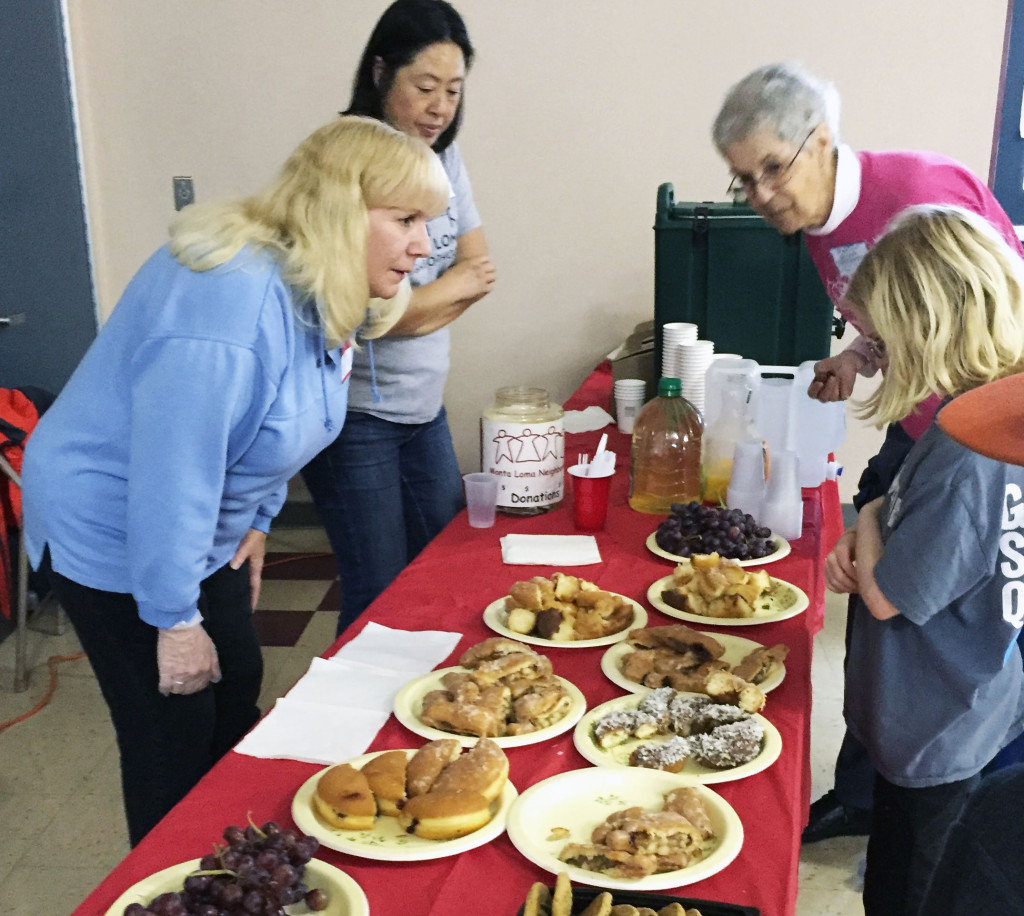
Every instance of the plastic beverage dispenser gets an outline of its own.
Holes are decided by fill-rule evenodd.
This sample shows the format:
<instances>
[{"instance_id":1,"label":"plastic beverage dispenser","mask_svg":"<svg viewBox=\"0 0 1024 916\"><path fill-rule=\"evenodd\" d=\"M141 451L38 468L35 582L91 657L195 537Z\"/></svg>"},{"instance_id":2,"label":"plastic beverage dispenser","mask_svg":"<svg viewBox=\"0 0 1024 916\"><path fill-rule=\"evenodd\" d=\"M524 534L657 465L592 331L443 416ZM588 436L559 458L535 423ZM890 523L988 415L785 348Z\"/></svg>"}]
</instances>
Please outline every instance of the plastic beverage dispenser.
<instances>
[{"instance_id":1,"label":"plastic beverage dispenser","mask_svg":"<svg viewBox=\"0 0 1024 916\"><path fill-rule=\"evenodd\" d=\"M807 396L807 389L814 376L814 361L807 361L796 367L776 366L761 366L753 360L723 359L712 364L707 373L706 420L709 428L714 425L728 398L727 393L736 385L735 376L743 376L750 391L749 414L758 433L766 442L770 452L794 452L798 458L800 487L817 487L828 477L829 457L844 441L846 420L845 402L824 404Z\"/></svg>"}]
</instances>

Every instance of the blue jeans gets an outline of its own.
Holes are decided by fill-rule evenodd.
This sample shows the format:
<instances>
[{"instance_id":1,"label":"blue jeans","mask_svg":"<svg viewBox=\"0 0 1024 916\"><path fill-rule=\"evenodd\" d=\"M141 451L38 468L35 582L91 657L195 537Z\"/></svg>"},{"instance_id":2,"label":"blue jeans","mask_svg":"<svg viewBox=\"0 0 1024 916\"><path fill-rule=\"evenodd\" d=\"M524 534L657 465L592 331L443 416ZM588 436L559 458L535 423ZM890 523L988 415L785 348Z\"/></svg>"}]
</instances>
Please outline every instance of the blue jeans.
<instances>
[{"instance_id":1,"label":"blue jeans","mask_svg":"<svg viewBox=\"0 0 1024 916\"><path fill-rule=\"evenodd\" d=\"M464 505L462 481L443 407L435 420L422 424L400 424L350 410L340 436L303 469L302 475L313 498L335 554L341 581L341 607L337 631L340 635L452 519Z\"/></svg>"}]
</instances>

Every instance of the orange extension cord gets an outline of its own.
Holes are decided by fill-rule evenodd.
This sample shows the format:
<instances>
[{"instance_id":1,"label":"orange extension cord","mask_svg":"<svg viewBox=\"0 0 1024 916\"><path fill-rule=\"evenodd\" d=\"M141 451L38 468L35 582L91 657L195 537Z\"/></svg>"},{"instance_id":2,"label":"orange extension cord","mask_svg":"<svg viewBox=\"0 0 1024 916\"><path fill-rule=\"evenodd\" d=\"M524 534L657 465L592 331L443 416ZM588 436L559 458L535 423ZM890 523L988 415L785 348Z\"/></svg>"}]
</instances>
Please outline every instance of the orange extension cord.
<instances>
[{"instance_id":1,"label":"orange extension cord","mask_svg":"<svg viewBox=\"0 0 1024 916\"><path fill-rule=\"evenodd\" d=\"M49 672L49 683L43 696L37 704L30 710L16 717L0 723L0 732L33 716L49 703L57 687L57 665L63 662L73 661L85 657L83 652L70 655L53 655L47 661Z\"/></svg>"},{"instance_id":2,"label":"orange extension cord","mask_svg":"<svg viewBox=\"0 0 1024 916\"><path fill-rule=\"evenodd\" d=\"M57 665L63 662L75 661L86 656L83 652L70 655L53 655L47 661L47 666L49 670L49 681L46 691L38 703L31 709L13 718L0 723L0 732L32 717L49 703L56 689L58 681L57 674ZM332 554L319 551L318 553L292 555L264 564L264 569L284 563L308 559L318 559Z\"/></svg>"}]
</instances>

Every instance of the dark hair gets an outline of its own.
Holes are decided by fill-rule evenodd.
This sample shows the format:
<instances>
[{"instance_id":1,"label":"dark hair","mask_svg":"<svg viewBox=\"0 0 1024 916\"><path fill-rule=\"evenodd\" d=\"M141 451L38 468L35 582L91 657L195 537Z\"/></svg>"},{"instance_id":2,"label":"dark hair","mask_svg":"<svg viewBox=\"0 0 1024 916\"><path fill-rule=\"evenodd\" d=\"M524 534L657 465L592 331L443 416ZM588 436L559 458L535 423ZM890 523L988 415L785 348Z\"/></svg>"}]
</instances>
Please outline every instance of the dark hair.
<instances>
[{"instance_id":1,"label":"dark hair","mask_svg":"<svg viewBox=\"0 0 1024 916\"><path fill-rule=\"evenodd\" d=\"M475 54L464 23L458 12L444 0L395 0L380 17L366 45L353 82L353 92L345 114L365 115L384 120L384 102L397 72L425 48L436 43L453 42L461 49L467 72ZM454 140L461 124L464 100L460 99L453 121L432 146L437 153L448 147ZM378 57L384 64L384 71L380 86L375 85L373 74L375 61Z\"/></svg>"}]
</instances>

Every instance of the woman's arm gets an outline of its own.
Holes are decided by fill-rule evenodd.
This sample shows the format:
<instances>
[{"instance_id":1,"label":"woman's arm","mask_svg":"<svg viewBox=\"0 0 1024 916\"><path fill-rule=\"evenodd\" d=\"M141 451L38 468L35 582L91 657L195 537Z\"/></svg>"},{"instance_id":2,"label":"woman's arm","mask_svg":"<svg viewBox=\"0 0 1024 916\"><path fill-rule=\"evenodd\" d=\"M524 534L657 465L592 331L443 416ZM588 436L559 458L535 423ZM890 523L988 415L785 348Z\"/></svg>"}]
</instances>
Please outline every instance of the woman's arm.
<instances>
[{"instance_id":1,"label":"woman's arm","mask_svg":"<svg viewBox=\"0 0 1024 916\"><path fill-rule=\"evenodd\" d=\"M496 277L496 271L489 255L483 229L478 227L458 237L456 259L450 268L434 281L413 289L411 301L402 317L385 336L423 336L444 327L457 318L468 308L491 291Z\"/></svg>"},{"instance_id":2,"label":"woman's arm","mask_svg":"<svg viewBox=\"0 0 1024 916\"><path fill-rule=\"evenodd\" d=\"M879 620L887 620L899 615L900 611L889 601L878 586L874 576L874 568L884 552L878 521L878 513L885 497L879 497L863 507L859 513L856 528L856 569L860 595L872 616Z\"/></svg>"}]
</instances>

